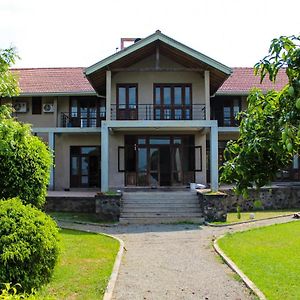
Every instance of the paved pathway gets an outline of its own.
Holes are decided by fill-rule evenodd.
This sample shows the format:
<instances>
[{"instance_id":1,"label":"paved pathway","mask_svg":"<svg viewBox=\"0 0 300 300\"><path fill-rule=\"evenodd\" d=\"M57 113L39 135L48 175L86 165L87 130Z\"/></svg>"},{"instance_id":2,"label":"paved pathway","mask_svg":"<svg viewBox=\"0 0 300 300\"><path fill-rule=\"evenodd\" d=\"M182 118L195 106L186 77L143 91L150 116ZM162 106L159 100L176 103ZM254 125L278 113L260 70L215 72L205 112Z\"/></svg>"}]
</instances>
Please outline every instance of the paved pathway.
<instances>
[{"instance_id":1,"label":"paved pathway","mask_svg":"<svg viewBox=\"0 0 300 300\"><path fill-rule=\"evenodd\" d=\"M290 221L292 217L284 217L279 219L268 220L222 228L204 227L193 225L154 225L106 227L63 223L66 227L100 232L104 232L118 236L124 241L126 250L124 255L114 293L113 299L131 300L140 299L158 300L169 299L175 300L180 299L206 299L213 300L234 299L253 299L248 290L243 284L234 279L234 274L226 265L222 263L212 248L212 238L228 232L277 223L282 223Z\"/></svg>"}]
</instances>

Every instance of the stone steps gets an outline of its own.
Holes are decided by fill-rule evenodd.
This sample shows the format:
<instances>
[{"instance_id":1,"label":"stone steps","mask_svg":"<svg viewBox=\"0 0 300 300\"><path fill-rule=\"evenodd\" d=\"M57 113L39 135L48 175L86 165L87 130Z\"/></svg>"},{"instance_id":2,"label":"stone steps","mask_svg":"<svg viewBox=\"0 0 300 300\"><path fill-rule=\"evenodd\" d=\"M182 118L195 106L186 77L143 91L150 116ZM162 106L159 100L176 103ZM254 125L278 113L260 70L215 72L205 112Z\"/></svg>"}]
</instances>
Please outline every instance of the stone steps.
<instances>
[{"instance_id":1,"label":"stone steps","mask_svg":"<svg viewBox=\"0 0 300 300\"><path fill-rule=\"evenodd\" d=\"M203 219L199 204L198 198L196 194L189 191L163 192L156 192L124 192L122 199L122 208L120 220L120 224L144 224L167 223L187 222L202 223Z\"/></svg>"}]
</instances>

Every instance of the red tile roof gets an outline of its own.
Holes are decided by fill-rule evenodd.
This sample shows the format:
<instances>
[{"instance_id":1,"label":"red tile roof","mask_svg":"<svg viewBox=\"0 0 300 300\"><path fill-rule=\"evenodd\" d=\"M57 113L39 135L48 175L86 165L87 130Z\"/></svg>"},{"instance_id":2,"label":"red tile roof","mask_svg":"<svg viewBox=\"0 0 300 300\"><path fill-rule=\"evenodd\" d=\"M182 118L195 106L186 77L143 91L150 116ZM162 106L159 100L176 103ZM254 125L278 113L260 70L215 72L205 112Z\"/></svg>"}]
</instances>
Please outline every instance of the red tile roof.
<instances>
[{"instance_id":1,"label":"red tile roof","mask_svg":"<svg viewBox=\"0 0 300 300\"><path fill-rule=\"evenodd\" d=\"M95 92L83 73L84 68L78 67L76 68L34 68L12 69L12 71L19 74L19 83L21 88L22 94L80 94L94 94ZM224 83L217 92L218 95L235 94L246 95L254 87L261 88L264 92L271 89L280 90L288 83L287 77L284 70L281 70L278 74L277 79L275 84L271 82L266 78L261 85L259 76L254 76L253 68L233 68L233 73Z\"/></svg>"},{"instance_id":2,"label":"red tile roof","mask_svg":"<svg viewBox=\"0 0 300 300\"><path fill-rule=\"evenodd\" d=\"M271 82L266 75L262 84L260 84L260 75L254 76L254 68L232 68L233 72L227 80L222 85L217 92L218 95L225 94L236 94L247 95L252 88L256 87L260 89L264 92L271 90L280 90L288 83L288 79L284 69L278 72L277 78L275 83Z\"/></svg>"},{"instance_id":3,"label":"red tile roof","mask_svg":"<svg viewBox=\"0 0 300 300\"><path fill-rule=\"evenodd\" d=\"M16 69L12 69L13 72L18 74L19 78L19 83L21 90L21 94L78 94L95 93L95 92L88 81L84 76L83 72L84 68L78 67L76 68L32 68Z\"/></svg>"}]
</instances>

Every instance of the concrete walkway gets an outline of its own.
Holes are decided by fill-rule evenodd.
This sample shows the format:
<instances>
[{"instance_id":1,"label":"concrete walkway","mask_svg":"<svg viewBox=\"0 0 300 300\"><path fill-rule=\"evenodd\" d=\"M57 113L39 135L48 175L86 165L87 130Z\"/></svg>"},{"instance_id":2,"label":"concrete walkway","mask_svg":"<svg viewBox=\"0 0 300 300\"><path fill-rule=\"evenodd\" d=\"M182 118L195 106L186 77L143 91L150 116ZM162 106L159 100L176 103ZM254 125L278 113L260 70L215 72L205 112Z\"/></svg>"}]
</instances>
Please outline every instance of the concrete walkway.
<instances>
[{"instance_id":1,"label":"concrete walkway","mask_svg":"<svg viewBox=\"0 0 300 300\"><path fill-rule=\"evenodd\" d=\"M227 232L291 221L292 217L285 217L278 219L268 220L222 228L204 227L193 225L154 225L106 227L61 223L62 227L100 232L116 235L124 241L126 250L124 255L114 293L113 299L133 300L138 299L199 299L219 300L226 299L255 299L250 294L248 289L241 283L234 279L234 274L227 266L223 264L212 248L212 239Z\"/></svg>"}]
</instances>

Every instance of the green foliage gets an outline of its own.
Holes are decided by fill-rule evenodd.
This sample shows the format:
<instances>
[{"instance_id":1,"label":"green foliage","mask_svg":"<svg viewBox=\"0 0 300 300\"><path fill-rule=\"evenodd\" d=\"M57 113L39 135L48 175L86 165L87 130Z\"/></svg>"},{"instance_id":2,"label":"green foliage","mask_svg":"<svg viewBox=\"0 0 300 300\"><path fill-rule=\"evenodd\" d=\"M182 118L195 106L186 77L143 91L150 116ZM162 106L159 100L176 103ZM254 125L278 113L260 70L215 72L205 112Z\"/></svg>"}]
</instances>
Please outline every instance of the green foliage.
<instances>
[{"instance_id":1,"label":"green foliage","mask_svg":"<svg viewBox=\"0 0 300 300\"><path fill-rule=\"evenodd\" d=\"M7 199L19 196L25 204L30 203L39 208L43 206L49 181L50 168L52 161L51 153L46 145L37 137L33 136L29 125L20 123L11 117L12 108L2 105L0 108L0 192L0 199L3 198Z\"/></svg>"},{"instance_id":2,"label":"green foliage","mask_svg":"<svg viewBox=\"0 0 300 300\"><path fill-rule=\"evenodd\" d=\"M240 123L240 136L238 140L229 142L224 153L225 163L221 170L221 181L227 183L235 183L236 186L235 191L239 194L243 194L244 198L248 196L248 188L253 187L259 188L275 179L277 171L290 163L294 154L298 153L300 141L300 113L298 101L300 97L300 37L291 36L293 37L282 37L273 40L269 50L269 55L255 65L256 73L260 73L262 81L268 73L270 80L274 81L280 68L284 68L289 80L289 84L279 92L273 91L263 94L259 89L254 89L250 94L248 98L248 108L238 116Z\"/></svg>"},{"instance_id":3,"label":"green foliage","mask_svg":"<svg viewBox=\"0 0 300 300\"><path fill-rule=\"evenodd\" d=\"M19 290L20 286L21 285L17 284L14 286L13 287L10 283L6 283L5 282L4 287L1 291L0 289L0 300L26 300L39 300L42 298L38 298L34 293L29 294L27 293L18 293L18 288ZM43 300L46 300L46 298L43 298Z\"/></svg>"},{"instance_id":4,"label":"green foliage","mask_svg":"<svg viewBox=\"0 0 300 300\"><path fill-rule=\"evenodd\" d=\"M19 58L16 52L15 48L12 47L8 49L0 49L0 97L10 97L19 95L20 89L18 85L18 80L17 75L13 73L10 71L10 67L14 64L17 58Z\"/></svg>"},{"instance_id":5,"label":"green foliage","mask_svg":"<svg viewBox=\"0 0 300 300\"><path fill-rule=\"evenodd\" d=\"M59 250L58 243L58 229L55 222L49 216L30 205L23 205L19 199L0 200L0 282L8 282L14 284L20 284L20 291L30 292L34 289L38 289L50 280L58 255Z\"/></svg>"},{"instance_id":6,"label":"green foliage","mask_svg":"<svg viewBox=\"0 0 300 300\"><path fill-rule=\"evenodd\" d=\"M253 203L254 208L255 210L259 210L263 209L263 206L261 201L259 200L255 200Z\"/></svg>"}]
</instances>

